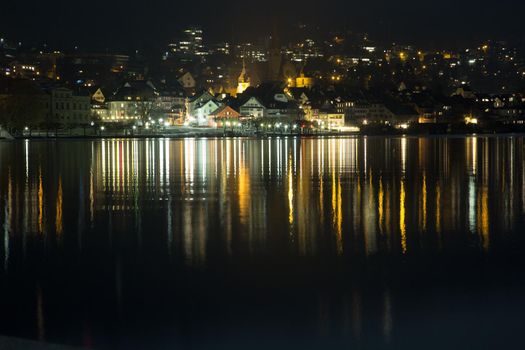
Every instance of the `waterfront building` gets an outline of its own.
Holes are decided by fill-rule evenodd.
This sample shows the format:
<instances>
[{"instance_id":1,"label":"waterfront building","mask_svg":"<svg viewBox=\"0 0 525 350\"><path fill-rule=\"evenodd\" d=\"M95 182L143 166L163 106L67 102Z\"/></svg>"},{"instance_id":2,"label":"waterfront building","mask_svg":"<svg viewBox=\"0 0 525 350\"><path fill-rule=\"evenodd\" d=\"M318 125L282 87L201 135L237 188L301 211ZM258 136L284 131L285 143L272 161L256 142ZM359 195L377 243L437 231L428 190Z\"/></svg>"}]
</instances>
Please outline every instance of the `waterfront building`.
<instances>
[{"instance_id":1,"label":"waterfront building","mask_svg":"<svg viewBox=\"0 0 525 350\"><path fill-rule=\"evenodd\" d=\"M215 123L213 119L213 112L214 112L221 107L221 103L216 101L214 98L210 100L197 104L192 116L190 123L199 125L200 126L215 126Z\"/></svg>"},{"instance_id":2,"label":"waterfront building","mask_svg":"<svg viewBox=\"0 0 525 350\"><path fill-rule=\"evenodd\" d=\"M322 127L331 130L341 130L345 125L345 117L344 113L339 113L333 109L328 110L320 110L315 119L314 120Z\"/></svg>"},{"instance_id":3,"label":"waterfront building","mask_svg":"<svg viewBox=\"0 0 525 350\"><path fill-rule=\"evenodd\" d=\"M170 83L164 82L158 85L158 94L155 98L152 112L152 116L154 119L161 120L170 125L177 124L181 124L184 122L186 102L186 94L182 86L177 81Z\"/></svg>"},{"instance_id":4,"label":"waterfront building","mask_svg":"<svg viewBox=\"0 0 525 350\"><path fill-rule=\"evenodd\" d=\"M73 90L64 87L60 87L51 90L51 99L50 103L51 109L51 120L53 123L65 125L85 125L90 124L92 120L91 101L91 96L87 93L74 92Z\"/></svg>"},{"instance_id":5,"label":"waterfront building","mask_svg":"<svg viewBox=\"0 0 525 350\"><path fill-rule=\"evenodd\" d=\"M107 117L104 121L109 122L132 123L139 122L144 123L148 121L154 106L154 101L159 94L153 84L149 81L132 81L126 83L118 89L114 96L107 102Z\"/></svg>"},{"instance_id":6,"label":"waterfront building","mask_svg":"<svg viewBox=\"0 0 525 350\"><path fill-rule=\"evenodd\" d=\"M94 87L90 89L91 101L91 108L94 119L101 121L107 119L108 115L107 116L108 110L106 103L106 98L102 90L102 88L98 87Z\"/></svg>"},{"instance_id":7,"label":"waterfront building","mask_svg":"<svg viewBox=\"0 0 525 350\"><path fill-rule=\"evenodd\" d=\"M252 96L244 103L240 106L240 113L242 116L254 118L261 118L265 116L266 116L266 108L258 98L254 96Z\"/></svg>"},{"instance_id":8,"label":"waterfront building","mask_svg":"<svg viewBox=\"0 0 525 350\"><path fill-rule=\"evenodd\" d=\"M210 92L206 90L202 90L194 95L191 99L187 99L186 106L186 111L187 117L191 122L192 118L196 118L197 112L196 111L198 107L213 99L214 99L214 97Z\"/></svg>"},{"instance_id":9,"label":"waterfront building","mask_svg":"<svg viewBox=\"0 0 525 350\"><path fill-rule=\"evenodd\" d=\"M213 119L218 127L220 127L224 125L222 123L229 121L238 121L241 116L241 114L230 106L226 105L223 105L210 114L210 118Z\"/></svg>"}]
</instances>

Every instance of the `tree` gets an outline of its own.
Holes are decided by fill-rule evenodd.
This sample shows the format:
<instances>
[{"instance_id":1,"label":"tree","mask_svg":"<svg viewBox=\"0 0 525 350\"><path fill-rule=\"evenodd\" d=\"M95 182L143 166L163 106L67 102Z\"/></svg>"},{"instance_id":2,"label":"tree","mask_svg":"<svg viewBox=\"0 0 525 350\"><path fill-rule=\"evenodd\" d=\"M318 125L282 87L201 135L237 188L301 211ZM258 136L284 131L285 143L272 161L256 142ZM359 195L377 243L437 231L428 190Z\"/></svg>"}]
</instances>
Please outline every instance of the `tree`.
<instances>
[{"instance_id":1,"label":"tree","mask_svg":"<svg viewBox=\"0 0 525 350\"><path fill-rule=\"evenodd\" d=\"M145 100L141 100L136 102L136 110L139 117L143 125L146 125L147 122L149 122L152 109L153 109L153 103L150 101Z\"/></svg>"},{"instance_id":2,"label":"tree","mask_svg":"<svg viewBox=\"0 0 525 350\"><path fill-rule=\"evenodd\" d=\"M38 96L26 94L12 94L0 96L0 124L4 125L9 130L21 130L26 126L30 127L38 124L45 119L45 109L42 105L46 103L42 101L42 96Z\"/></svg>"},{"instance_id":3,"label":"tree","mask_svg":"<svg viewBox=\"0 0 525 350\"><path fill-rule=\"evenodd\" d=\"M8 84L4 94L0 95L0 125L11 131L18 131L27 126L29 127L34 126L44 121L49 108L49 96L40 91L31 81L20 81L14 80Z\"/></svg>"}]
</instances>

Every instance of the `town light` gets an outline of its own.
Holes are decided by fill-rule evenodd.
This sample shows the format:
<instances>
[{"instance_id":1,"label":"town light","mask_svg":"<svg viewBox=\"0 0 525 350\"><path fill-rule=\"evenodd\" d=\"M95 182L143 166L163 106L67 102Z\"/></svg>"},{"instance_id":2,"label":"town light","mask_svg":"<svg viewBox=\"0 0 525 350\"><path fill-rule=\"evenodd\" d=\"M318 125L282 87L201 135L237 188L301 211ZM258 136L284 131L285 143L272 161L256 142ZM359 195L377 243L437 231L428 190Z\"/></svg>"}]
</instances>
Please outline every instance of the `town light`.
<instances>
[{"instance_id":1,"label":"town light","mask_svg":"<svg viewBox=\"0 0 525 350\"><path fill-rule=\"evenodd\" d=\"M478 124L478 119L473 117L465 117L465 123L468 124Z\"/></svg>"},{"instance_id":2,"label":"town light","mask_svg":"<svg viewBox=\"0 0 525 350\"><path fill-rule=\"evenodd\" d=\"M106 129L104 128L106 127L102 126L101 125L100 130L104 131Z\"/></svg>"}]
</instances>

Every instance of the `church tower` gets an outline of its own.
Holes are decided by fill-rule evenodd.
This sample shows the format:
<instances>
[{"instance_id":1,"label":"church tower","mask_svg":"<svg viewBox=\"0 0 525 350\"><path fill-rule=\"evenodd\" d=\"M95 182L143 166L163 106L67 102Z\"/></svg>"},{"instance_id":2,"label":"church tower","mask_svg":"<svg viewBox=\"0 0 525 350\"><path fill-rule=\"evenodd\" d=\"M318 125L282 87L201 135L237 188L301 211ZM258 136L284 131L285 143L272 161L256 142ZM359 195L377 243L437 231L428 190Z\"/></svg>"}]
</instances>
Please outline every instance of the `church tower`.
<instances>
[{"instance_id":1,"label":"church tower","mask_svg":"<svg viewBox=\"0 0 525 350\"><path fill-rule=\"evenodd\" d=\"M244 92L250 85L250 79L247 75L246 71L246 67L244 57L243 59L243 67L238 79L237 94L240 94Z\"/></svg>"}]
</instances>

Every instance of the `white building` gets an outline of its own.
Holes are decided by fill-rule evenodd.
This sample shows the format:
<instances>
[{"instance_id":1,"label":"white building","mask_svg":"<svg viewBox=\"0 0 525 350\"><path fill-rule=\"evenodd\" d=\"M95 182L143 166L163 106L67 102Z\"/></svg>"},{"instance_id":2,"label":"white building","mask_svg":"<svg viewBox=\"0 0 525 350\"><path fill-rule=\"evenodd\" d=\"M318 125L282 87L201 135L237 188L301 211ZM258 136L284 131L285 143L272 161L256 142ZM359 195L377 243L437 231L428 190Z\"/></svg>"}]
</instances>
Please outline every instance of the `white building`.
<instances>
[{"instance_id":1,"label":"white building","mask_svg":"<svg viewBox=\"0 0 525 350\"><path fill-rule=\"evenodd\" d=\"M210 115L222 106L220 103L214 100L210 100L202 104L197 107L194 112L194 121L200 126L210 126L214 125L214 122Z\"/></svg>"},{"instance_id":2,"label":"white building","mask_svg":"<svg viewBox=\"0 0 525 350\"><path fill-rule=\"evenodd\" d=\"M265 116L266 114L266 107L255 97L250 97L240 108L240 114L243 116L257 118L261 118Z\"/></svg>"}]
</instances>

